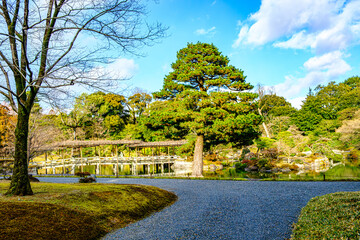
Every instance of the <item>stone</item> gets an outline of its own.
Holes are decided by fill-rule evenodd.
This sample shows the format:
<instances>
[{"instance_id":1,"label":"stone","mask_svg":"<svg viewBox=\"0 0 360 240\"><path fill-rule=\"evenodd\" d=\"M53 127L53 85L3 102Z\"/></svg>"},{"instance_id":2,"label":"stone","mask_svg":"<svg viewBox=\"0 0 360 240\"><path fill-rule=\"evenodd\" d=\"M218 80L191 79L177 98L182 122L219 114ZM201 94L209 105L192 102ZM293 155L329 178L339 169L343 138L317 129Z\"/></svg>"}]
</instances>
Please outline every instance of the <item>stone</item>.
<instances>
[{"instance_id":1,"label":"stone","mask_svg":"<svg viewBox=\"0 0 360 240\"><path fill-rule=\"evenodd\" d=\"M245 153L244 159L247 160L251 160L252 158L256 158L256 155L254 153L250 152L246 154Z\"/></svg>"},{"instance_id":2,"label":"stone","mask_svg":"<svg viewBox=\"0 0 360 240\"><path fill-rule=\"evenodd\" d=\"M256 166L251 166L248 168L252 171L258 171L258 167Z\"/></svg>"},{"instance_id":3,"label":"stone","mask_svg":"<svg viewBox=\"0 0 360 240\"><path fill-rule=\"evenodd\" d=\"M288 173L292 171L288 168L284 168L286 169L281 169L281 172L286 173Z\"/></svg>"},{"instance_id":4,"label":"stone","mask_svg":"<svg viewBox=\"0 0 360 240\"><path fill-rule=\"evenodd\" d=\"M211 164L210 166L209 164L209 171L214 172L215 172L217 168L215 164Z\"/></svg>"}]
</instances>

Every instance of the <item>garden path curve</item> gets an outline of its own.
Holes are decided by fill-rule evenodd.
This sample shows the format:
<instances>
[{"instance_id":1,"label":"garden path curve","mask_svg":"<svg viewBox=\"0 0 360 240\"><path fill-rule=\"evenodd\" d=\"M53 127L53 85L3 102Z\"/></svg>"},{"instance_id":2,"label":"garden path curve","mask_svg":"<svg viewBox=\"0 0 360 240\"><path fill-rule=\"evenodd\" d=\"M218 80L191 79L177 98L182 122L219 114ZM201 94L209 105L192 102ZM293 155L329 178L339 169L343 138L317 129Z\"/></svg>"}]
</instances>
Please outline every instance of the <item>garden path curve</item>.
<instances>
[{"instance_id":1,"label":"garden path curve","mask_svg":"<svg viewBox=\"0 0 360 240\"><path fill-rule=\"evenodd\" d=\"M252 181L226 181L167 179L97 178L98 182L103 183L136 184L142 184L156 186L176 193L179 198L177 202L162 211L122 229L116 230L103 238L107 240L120 239L152 240L157 239L161 240L176 239L199 239L203 240L216 239L272 239L290 239L292 224L296 221L301 209L312 197L340 191L360 191L360 182L274 182ZM76 182L77 178L40 178L41 181L56 182Z\"/></svg>"}]
</instances>

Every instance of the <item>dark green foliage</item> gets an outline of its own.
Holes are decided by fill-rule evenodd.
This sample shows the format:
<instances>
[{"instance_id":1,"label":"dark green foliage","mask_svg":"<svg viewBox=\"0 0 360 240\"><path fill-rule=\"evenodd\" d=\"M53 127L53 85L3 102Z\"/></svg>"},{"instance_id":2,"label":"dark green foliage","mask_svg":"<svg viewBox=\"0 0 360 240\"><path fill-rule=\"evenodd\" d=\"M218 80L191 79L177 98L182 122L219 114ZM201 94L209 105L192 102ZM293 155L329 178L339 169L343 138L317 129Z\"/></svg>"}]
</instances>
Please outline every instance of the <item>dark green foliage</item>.
<instances>
[{"instance_id":1,"label":"dark green foliage","mask_svg":"<svg viewBox=\"0 0 360 240\"><path fill-rule=\"evenodd\" d=\"M262 113L266 116L274 116L272 117L281 116L290 116L297 111L296 110L296 109L292 107L290 103L286 101L284 97L278 96L274 94L269 94L271 95L264 95L261 100L259 104L259 108L260 108Z\"/></svg>"},{"instance_id":2,"label":"dark green foliage","mask_svg":"<svg viewBox=\"0 0 360 240\"><path fill-rule=\"evenodd\" d=\"M88 172L76 172L75 175L80 177L82 178L92 175Z\"/></svg>"},{"instance_id":3,"label":"dark green foliage","mask_svg":"<svg viewBox=\"0 0 360 240\"><path fill-rule=\"evenodd\" d=\"M250 84L245 82L245 77L242 71L230 65L227 57L223 56L215 46L211 44L201 43L194 44L190 43L187 47L180 50L177 55L177 61L172 64L173 71L165 77L163 89L161 91L154 93L154 97L163 101L155 104L150 111L150 117L145 120L144 124L151 130L161 130L164 136L175 139L181 138L190 133L194 133L197 135L203 135L205 139L205 148L209 148L211 145L232 142L238 146L246 145L251 143L253 139L259 135L258 126L261 122L261 118L256 111L257 107L253 102L257 95L255 94L241 91L253 88Z\"/></svg>"},{"instance_id":4,"label":"dark green foliage","mask_svg":"<svg viewBox=\"0 0 360 240\"><path fill-rule=\"evenodd\" d=\"M310 92L307 97L301 109L291 117L293 121L301 131L309 132L318 128L318 125L323 125L323 120L337 120L335 119L343 120L351 118L356 109L360 109L360 84L359 77L352 77L339 84L332 82L325 86L320 85L315 88L315 92ZM326 130L332 131L339 126L340 123L333 123L331 128Z\"/></svg>"},{"instance_id":5,"label":"dark green foliage","mask_svg":"<svg viewBox=\"0 0 360 240\"><path fill-rule=\"evenodd\" d=\"M247 166L245 163L237 162L235 164L235 169L237 173L242 172L244 171Z\"/></svg>"},{"instance_id":6,"label":"dark green foliage","mask_svg":"<svg viewBox=\"0 0 360 240\"><path fill-rule=\"evenodd\" d=\"M293 120L296 125L299 129L300 130L305 132L309 131L313 131L320 122L321 122L322 118L321 116L311 111L307 111L302 109L296 113L293 118Z\"/></svg>"},{"instance_id":7,"label":"dark green foliage","mask_svg":"<svg viewBox=\"0 0 360 240\"><path fill-rule=\"evenodd\" d=\"M128 112L125 108L125 96L110 93L106 94L102 92L97 92L89 95L85 93L76 98L73 110L68 114L63 113L59 116L61 119L60 125L65 129L72 129L73 133L73 140L78 138L83 139L102 138L111 136L116 137L124 128L129 116Z\"/></svg>"},{"instance_id":8,"label":"dark green foliage","mask_svg":"<svg viewBox=\"0 0 360 240\"><path fill-rule=\"evenodd\" d=\"M245 149L242 149L241 155L241 159L245 159L244 158L246 154L252 152L247 148L243 148Z\"/></svg>"},{"instance_id":9,"label":"dark green foliage","mask_svg":"<svg viewBox=\"0 0 360 240\"><path fill-rule=\"evenodd\" d=\"M96 179L94 177L90 177L91 174L88 172L76 172L75 175L80 177L79 179L79 183L91 183L96 182Z\"/></svg>"}]
</instances>

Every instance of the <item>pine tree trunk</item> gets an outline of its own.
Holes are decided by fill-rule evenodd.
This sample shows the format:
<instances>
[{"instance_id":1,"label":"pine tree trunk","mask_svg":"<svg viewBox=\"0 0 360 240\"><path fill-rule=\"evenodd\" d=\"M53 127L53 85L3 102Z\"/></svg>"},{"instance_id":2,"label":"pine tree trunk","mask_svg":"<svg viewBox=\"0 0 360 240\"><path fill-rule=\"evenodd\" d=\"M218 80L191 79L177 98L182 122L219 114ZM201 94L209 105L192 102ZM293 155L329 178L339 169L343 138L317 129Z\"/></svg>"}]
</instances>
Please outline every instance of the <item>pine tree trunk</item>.
<instances>
[{"instance_id":1,"label":"pine tree trunk","mask_svg":"<svg viewBox=\"0 0 360 240\"><path fill-rule=\"evenodd\" d=\"M18 111L18 118L16 127L15 132L15 146L14 165L12 178L9 190L8 190L7 194L20 195L24 196L25 195L31 195L33 194L29 180L28 175L28 164L27 160L28 156L27 152L28 144L28 135L29 117L30 113L24 111L23 107L19 106Z\"/></svg>"},{"instance_id":2,"label":"pine tree trunk","mask_svg":"<svg viewBox=\"0 0 360 240\"><path fill-rule=\"evenodd\" d=\"M196 139L194 154L193 167L192 177L203 177L203 152L204 138L202 135L198 135Z\"/></svg>"}]
</instances>

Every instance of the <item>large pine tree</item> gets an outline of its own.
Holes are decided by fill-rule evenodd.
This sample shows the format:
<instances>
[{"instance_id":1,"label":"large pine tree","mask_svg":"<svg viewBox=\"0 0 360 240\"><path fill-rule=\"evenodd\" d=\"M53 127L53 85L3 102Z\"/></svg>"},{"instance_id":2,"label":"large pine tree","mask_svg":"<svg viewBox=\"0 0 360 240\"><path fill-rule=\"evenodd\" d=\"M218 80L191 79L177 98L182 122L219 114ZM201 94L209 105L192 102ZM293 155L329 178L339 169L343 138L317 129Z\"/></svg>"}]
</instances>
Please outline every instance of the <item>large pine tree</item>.
<instances>
[{"instance_id":1,"label":"large pine tree","mask_svg":"<svg viewBox=\"0 0 360 240\"><path fill-rule=\"evenodd\" d=\"M194 154L193 176L198 177L202 176L204 142L206 147L213 144L226 143L230 142L237 146L247 145L255 138L259 135L258 126L263 119L258 115L255 100L257 94L243 91L254 88L250 84L245 82L245 77L242 71L229 64L229 59L220 52L213 44L201 43L193 44L189 43L186 48L181 49L177 54L177 58L176 62L172 64L172 71L165 77L164 82L163 89L158 92L154 93L154 97L162 100L166 100L166 107L150 112L150 118L156 118L156 121L148 121L148 123L155 122L157 126L161 125L166 126L170 124L176 124L182 129L187 129L187 134L195 134L196 138Z\"/></svg>"}]
</instances>

